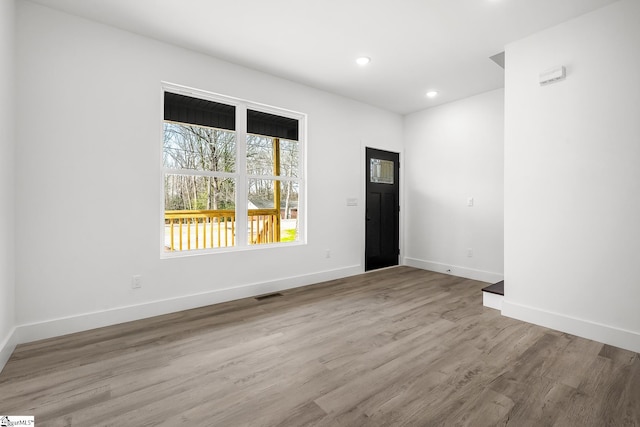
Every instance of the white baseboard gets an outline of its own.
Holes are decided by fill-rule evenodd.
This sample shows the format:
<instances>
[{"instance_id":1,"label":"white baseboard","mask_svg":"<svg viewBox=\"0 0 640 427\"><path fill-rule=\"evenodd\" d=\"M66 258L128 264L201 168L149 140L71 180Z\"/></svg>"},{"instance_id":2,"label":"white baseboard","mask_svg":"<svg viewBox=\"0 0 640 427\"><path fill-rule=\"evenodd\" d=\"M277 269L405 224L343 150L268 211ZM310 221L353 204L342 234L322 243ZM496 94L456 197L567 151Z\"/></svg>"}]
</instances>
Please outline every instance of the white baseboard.
<instances>
[{"instance_id":1,"label":"white baseboard","mask_svg":"<svg viewBox=\"0 0 640 427\"><path fill-rule=\"evenodd\" d=\"M491 283L496 283L504 279L504 275L501 273L497 273L473 269L457 266L444 264L436 262L423 260L408 257L404 257L404 265L406 265L422 269L456 276L484 282Z\"/></svg>"},{"instance_id":2,"label":"white baseboard","mask_svg":"<svg viewBox=\"0 0 640 427\"><path fill-rule=\"evenodd\" d=\"M483 306L495 309L501 311L504 297L500 295L488 292L483 292Z\"/></svg>"},{"instance_id":3,"label":"white baseboard","mask_svg":"<svg viewBox=\"0 0 640 427\"><path fill-rule=\"evenodd\" d=\"M15 334L18 344L30 342L117 324L204 306L270 293L346 277L363 273L362 265L354 265L338 269L319 272L301 276L290 277L266 282L250 284L207 292L112 309L108 310L77 315L17 326Z\"/></svg>"},{"instance_id":4,"label":"white baseboard","mask_svg":"<svg viewBox=\"0 0 640 427\"><path fill-rule=\"evenodd\" d=\"M636 352L640 352L640 333L598 323L583 319L576 318L557 313L519 304L504 299L502 309L502 315L556 330L614 346Z\"/></svg>"},{"instance_id":5,"label":"white baseboard","mask_svg":"<svg viewBox=\"0 0 640 427\"><path fill-rule=\"evenodd\" d=\"M0 344L0 373L1 373L12 354L16 347L18 343L17 338L16 328L13 328L6 338Z\"/></svg>"}]
</instances>

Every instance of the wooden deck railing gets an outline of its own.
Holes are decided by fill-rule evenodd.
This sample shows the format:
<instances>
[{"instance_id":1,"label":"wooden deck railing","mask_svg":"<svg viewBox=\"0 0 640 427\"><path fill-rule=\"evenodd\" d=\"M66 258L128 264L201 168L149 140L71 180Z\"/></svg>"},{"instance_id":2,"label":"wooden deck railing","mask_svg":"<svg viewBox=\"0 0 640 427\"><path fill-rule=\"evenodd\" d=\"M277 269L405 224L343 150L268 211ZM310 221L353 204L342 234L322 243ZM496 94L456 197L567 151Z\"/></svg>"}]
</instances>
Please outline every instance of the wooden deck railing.
<instances>
[{"instance_id":1,"label":"wooden deck railing","mask_svg":"<svg viewBox=\"0 0 640 427\"><path fill-rule=\"evenodd\" d=\"M173 210L165 212L165 251L177 251L235 246L236 230L236 212L232 210ZM248 239L251 244L271 243L280 241L280 218L278 209L253 209L248 211Z\"/></svg>"},{"instance_id":2,"label":"wooden deck railing","mask_svg":"<svg viewBox=\"0 0 640 427\"><path fill-rule=\"evenodd\" d=\"M280 241L280 214L278 210L274 209L256 209L254 210L249 210L249 232L249 242L252 244L258 244L278 242Z\"/></svg>"}]
</instances>

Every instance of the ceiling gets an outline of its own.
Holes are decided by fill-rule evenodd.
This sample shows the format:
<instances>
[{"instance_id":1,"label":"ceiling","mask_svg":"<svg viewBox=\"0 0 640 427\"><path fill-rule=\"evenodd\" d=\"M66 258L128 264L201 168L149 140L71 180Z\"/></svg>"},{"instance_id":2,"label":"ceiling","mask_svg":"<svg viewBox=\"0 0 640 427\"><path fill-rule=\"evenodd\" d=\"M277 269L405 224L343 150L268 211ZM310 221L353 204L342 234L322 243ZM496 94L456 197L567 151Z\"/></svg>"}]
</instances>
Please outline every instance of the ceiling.
<instances>
[{"instance_id":1,"label":"ceiling","mask_svg":"<svg viewBox=\"0 0 640 427\"><path fill-rule=\"evenodd\" d=\"M618 0L223 0L31 0L37 3L133 32L354 99L398 113L406 114L504 86L504 70L488 58L503 51L506 44ZM372 62L363 67L354 63L357 56L369 56ZM431 99L424 95L429 90L439 91L438 97Z\"/></svg>"}]
</instances>

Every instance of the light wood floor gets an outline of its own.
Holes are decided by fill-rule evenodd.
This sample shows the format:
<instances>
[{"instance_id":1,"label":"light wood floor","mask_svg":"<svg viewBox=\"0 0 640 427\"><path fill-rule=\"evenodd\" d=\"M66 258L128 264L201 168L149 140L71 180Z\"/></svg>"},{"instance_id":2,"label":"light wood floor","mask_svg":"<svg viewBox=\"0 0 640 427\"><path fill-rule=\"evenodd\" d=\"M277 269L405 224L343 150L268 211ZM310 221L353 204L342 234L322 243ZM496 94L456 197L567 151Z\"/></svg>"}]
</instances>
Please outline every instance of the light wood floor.
<instances>
[{"instance_id":1,"label":"light wood floor","mask_svg":"<svg viewBox=\"0 0 640 427\"><path fill-rule=\"evenodd\" d=\"M19 346L0 376L0 414L35 415L37 426L129 426L186 424L208 426L385 426L404 425L427 426L617 426L640 425L640 354L502 317L497 311L482 307L481 288L487 284L405 267L400 267L283 292L284 296L265 300L246 299Z\"/></svg>"}]
</instances>

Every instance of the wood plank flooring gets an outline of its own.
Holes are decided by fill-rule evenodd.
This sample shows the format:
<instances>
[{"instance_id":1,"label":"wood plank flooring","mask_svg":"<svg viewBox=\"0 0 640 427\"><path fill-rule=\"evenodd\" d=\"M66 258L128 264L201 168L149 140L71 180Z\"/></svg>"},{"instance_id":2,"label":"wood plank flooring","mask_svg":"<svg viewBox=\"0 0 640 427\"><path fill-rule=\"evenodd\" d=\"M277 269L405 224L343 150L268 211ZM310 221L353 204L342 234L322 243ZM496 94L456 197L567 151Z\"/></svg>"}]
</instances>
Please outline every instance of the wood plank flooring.
<instances>
[{"instance_id":1,"label":"wood plank flooring","mask_svg":"<svg viewBox=\"0 0 640 427\"><path fill-rule=\"evenodd\" d=\"M634 353L503 317L496 311L482 306L482 283L407 267L399 267L282 292L283 296L258 301L251 298L94 330L19 346L0 375L0 414L34 415L38 426L140 426L185 424L208 426L555 426L640 426L640 355Z\"/></svg>"}]
</instances>

